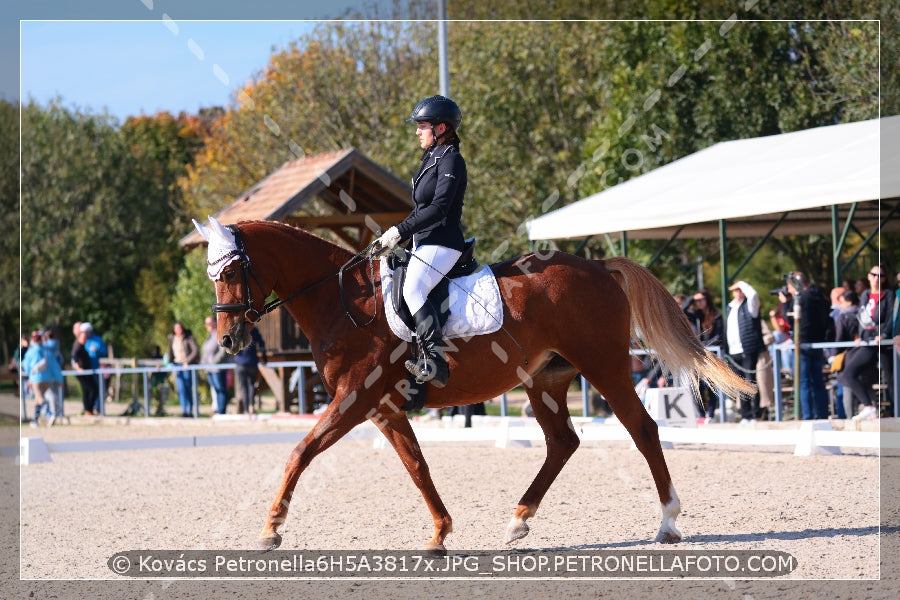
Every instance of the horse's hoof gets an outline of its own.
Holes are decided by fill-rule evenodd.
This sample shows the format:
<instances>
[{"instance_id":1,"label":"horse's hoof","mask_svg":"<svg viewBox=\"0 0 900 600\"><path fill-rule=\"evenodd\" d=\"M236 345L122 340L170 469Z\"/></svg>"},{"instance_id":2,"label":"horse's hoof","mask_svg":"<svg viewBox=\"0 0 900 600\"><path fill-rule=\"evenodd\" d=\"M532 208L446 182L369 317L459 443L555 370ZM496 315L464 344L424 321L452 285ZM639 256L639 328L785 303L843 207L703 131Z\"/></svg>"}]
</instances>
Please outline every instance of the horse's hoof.
<instances>
[{"instance_id":1,"label":"horse's hoof","mask_svg":"<svg viewBox=\"0 0 900 600\"><path fill-rule=\"evenodd\" d=\"M524 537L529 533L530 529L524 519L513 517L508 525L506 533L506 543L508 544Z\"/></svg>"},{"instance_id":2,"label":"horse's hoof","mask_svg":"<svg viewBox=\"0 0 900 600\"><path fill-rule=\"evenodd\" d=\"M443 544L427 544L424 550L425 555L429 556L433 556L442 557L447 555L447 550Z\"/></svg>"},{"instance_id":3,"label":"horse's hoof","mask_svg":"<svg viewBox=\"0 0 900 600\"><path fill-rule=\"evenodd\" d=\"M672 544L680 542L682 538L680 533L674 532L666 532L660 531L657 535L656 542L666 544Z\"/></svg>"},{"instance_id":4,"label":"horse's hoof","mask_svg":"<svg viewBox=\"0 0 900 600\"><path fill-rule=\"evenodd\" d=\"M273 533L272 535L258 538L257 549L262 552L267 552L278 548L282 541L282 536L277 533Z\"/></svg>"}]
</instances>

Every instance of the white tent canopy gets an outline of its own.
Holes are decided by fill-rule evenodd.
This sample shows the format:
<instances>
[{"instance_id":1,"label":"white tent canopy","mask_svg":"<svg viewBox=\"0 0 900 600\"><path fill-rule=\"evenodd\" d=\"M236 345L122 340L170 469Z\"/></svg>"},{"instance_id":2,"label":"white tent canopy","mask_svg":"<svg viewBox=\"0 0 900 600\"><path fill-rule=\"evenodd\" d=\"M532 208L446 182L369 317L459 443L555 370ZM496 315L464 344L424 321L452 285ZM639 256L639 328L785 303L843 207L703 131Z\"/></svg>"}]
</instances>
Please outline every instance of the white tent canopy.
<instances>
[{"instance_id":1,"label":"white tent canopy","mask_svg":"<svg viewBox=\"0 0 900 600\"><path fill-rule=\"evenodd\" d=\"M881 141L900 140L900 116L823 127L771 136L719 143L533 220L527 224L530 240L581 238L597 234L627 232L630 238L666 238L681 230L685 237L716 237L718 220L727 220L729 237L762 236L788 211L792 214L779 223L778 234L823 233L832 231L830 206L869 201L858 208L853 221L866 231L876 228L880 218L877 199L900 197L900 173L895 161L884 161ZM885 177L880 179L883 164Z\"/></svg>"}]
</instances>

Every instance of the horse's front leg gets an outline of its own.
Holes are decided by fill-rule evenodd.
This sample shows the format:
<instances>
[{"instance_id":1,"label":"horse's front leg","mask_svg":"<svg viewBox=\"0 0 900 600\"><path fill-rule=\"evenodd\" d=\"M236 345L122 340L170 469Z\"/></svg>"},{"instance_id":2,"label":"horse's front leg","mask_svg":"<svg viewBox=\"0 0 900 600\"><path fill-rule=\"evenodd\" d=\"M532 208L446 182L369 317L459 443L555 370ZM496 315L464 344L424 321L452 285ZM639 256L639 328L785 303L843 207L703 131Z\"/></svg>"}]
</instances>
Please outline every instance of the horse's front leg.
<instances>
[{"instance_id":1,"label":"horse's front leg","mask_svg":"<svg viewBox=\"0 0 900 600\"><path fill-rule=\"evenodd\" d=\"M445 538L452 530L452 520L434 485L426 462L406 414L401 411L389 410L387 415L377 415L373 419L399 456L414 482L422 494L433 518L434 528L433 536L425 548L426 552L442 555L446 554L444 543Z\"/></svg>"},{"instance_id":2,"label":"horse's front leg","mask_svg":"<svg viewBox=\"0 0 900 600\"><path fill-rule=\"evenodd\" d=\"M276 531L285 521L292 496L301 474L315 457L339 440L355 426L365 421L366 417L365 402L355 396L338 395L331 403L326 411L313 428L293 450L290 455L285 468L285 473L281 486L269 511L265 525L258 539L258 549L265 551L275 549L281 544L281 535Z\"/></svg>"}]
</instances>

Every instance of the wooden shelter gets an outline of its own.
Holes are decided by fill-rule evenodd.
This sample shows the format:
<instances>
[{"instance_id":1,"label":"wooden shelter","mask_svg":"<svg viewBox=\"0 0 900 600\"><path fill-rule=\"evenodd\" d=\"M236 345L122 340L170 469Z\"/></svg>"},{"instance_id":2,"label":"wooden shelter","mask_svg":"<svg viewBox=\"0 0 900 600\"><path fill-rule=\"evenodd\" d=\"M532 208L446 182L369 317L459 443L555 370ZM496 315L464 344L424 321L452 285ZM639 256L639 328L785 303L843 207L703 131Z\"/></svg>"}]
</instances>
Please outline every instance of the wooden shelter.
<instances>
[{"instance_id":1,"label":"wooden shelter","mask_svg":"<svg viewBox=\"0 0 900 600\"><path fill-rule=\"evenodd\" d=\"M384 230L405 218L412 208L410 185L368 158L359 150L353 147L291 160L285 163L213 216L224 225L247 220L267 220L284 222L321 234L328 231L335 240L356 251L363 249L374 239L377 230ZM307 360L311 358L307 339L292 318L282 307L262 319L258 325L272 360ZM290 374L284 372L272 373L263 369L263 373L285 412L292 404L287 392L287 384ZM181 246L190 249L207 243L198 232L193 231L180 240ZM315 385L316 378L309 372L305 378L308 389Z\"/></svg>"}]
</instances>

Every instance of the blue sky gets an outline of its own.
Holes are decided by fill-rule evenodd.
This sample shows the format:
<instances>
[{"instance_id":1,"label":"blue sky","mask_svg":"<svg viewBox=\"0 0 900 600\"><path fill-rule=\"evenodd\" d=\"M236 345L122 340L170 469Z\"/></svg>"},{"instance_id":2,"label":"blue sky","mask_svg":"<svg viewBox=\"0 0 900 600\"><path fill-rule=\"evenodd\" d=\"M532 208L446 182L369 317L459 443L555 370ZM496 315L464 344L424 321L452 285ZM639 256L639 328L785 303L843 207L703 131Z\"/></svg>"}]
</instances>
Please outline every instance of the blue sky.
<instances>
[{"instance_id":1,"label":"blue sky","mask_svg":"<svg viewBox=\"0 0 900 600\"><path fill-rule=\"evenodd\" d=\"M160 21L93 22L71 21L30 21L21 23L21 99L26 102L32 99L43 105L58 95L64 103L96 114L106 108L121 121L130 115L151 114L159 110L196 112L203 107L229 104L232 93L266 65L274 47L283 47L313 29L315 22L206 22Z\"/></svg>"},{"instance_id":2,"label":"blue sky","mask_svg":"<svg viewBox=\"0 0 900 600\"><path fill-rule=\"evenodd\" d=\"M160 110L196 112L203 107L230 104L233 92L266 66L274 47L283 47L312 30L317 20L341 17L347 9L359 9L373 2L364 0L257 0L253 4L223 0L195 0L189 3L173 0L41 0L0 0L0 98L8 100L34 100L43 105L58 96L64 106L98 114L106 109L122 122L129 115L152 114Z\"/></svg>"}]
</instances>

